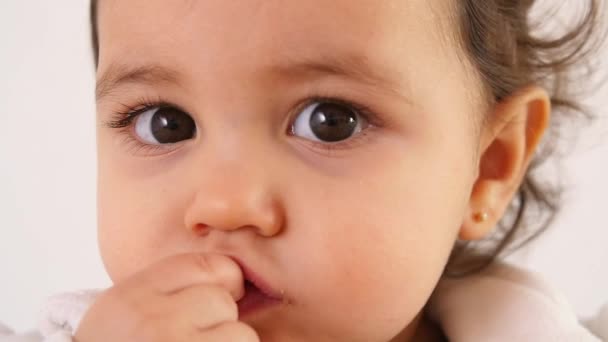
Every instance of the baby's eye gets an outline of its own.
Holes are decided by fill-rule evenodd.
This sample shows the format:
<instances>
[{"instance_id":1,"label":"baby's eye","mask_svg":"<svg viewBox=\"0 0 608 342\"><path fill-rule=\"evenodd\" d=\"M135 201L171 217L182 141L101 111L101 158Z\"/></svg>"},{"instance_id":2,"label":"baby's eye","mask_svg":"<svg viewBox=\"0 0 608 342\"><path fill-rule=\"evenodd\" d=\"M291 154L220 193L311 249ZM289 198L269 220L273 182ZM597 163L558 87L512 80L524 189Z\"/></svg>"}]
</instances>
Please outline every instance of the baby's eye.
<instances>
[{"instance_id":1,"label":"baby's eye","mask_svg":"<svg viewBox=\"0 0 608 342\"><path fill-rule=\"evenodd\" d=\"M196 125L191 116L184 112L173 107L166 107L162 106L152 108L138 115L135 122L135 132L138 138L145 143L153 145L170 144L194 138L196 134Z\"/></svg>"},{"instance_id":2,"label":"baby's eye","mask_svg":"<svg viewBox=\"0 0 608 342\"><path fill-rule=\"evenodd\" d=\"M296 119L292 128L292 134L315 141L326 142L332 143L348 139L366 128L367 122L356 110L350 108L346 105L328 102L314 102L307 106Z\"/></svg>"}]
</instances>

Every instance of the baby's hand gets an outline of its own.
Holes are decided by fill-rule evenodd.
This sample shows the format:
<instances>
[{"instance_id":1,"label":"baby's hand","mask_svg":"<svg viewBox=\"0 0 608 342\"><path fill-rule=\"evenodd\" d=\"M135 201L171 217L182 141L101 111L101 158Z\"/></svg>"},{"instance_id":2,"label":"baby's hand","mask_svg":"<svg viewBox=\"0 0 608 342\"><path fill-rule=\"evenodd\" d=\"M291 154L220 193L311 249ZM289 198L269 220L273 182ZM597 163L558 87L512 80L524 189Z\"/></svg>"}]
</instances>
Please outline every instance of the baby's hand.
<instances>
[{"instance_id":1,"label":"baby's hand","mask_svg":"<svg viewBox=\"0 0 608 342\"><path fill-rule=\"evenodd\" d=\"M238 321L238 310L236 301L242 297L244 292L244 281L240 267L230 258L218 255L184 254L168 258L148 268L101 294L83 318L75 336L76 342L125 342L144 341L148 342L241 341L260 341L252 327Z\"/></svg>"}]
</instances>

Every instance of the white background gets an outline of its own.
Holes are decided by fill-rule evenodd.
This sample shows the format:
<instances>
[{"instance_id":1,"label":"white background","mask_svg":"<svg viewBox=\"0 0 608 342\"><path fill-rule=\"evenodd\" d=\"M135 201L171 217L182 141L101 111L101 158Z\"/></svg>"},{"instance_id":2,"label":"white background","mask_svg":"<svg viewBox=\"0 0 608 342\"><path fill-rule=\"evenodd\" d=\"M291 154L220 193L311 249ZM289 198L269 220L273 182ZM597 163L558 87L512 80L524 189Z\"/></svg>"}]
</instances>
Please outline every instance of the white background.
<instances>
[{"instance_id":1,"label":"white background","mask_svg":"<svg viewBox=\"0 0 608 342\"><path fill-rule=\"evenodd\" d=\"M106 287L110 285L98 255L95 225L95 152L93 87L94 77L90 48L87 11L88 1L78 0L49 1L45 0L0 0L0 233L0 320L20 331L34 327L37 312L46 296L66 290ZM608 183L608 125L606 119L600 119L594 128L585 130L585 139L567 161L567 182L571 185L562 215L552 230L516 258L521 263L542 273L566 294L580 315L585 316L594 313L602 303L608 302L608 226L606 222ZM599 115L608 105L608 88L604 87L590 100Z\"/></svg>"}]
</instances>

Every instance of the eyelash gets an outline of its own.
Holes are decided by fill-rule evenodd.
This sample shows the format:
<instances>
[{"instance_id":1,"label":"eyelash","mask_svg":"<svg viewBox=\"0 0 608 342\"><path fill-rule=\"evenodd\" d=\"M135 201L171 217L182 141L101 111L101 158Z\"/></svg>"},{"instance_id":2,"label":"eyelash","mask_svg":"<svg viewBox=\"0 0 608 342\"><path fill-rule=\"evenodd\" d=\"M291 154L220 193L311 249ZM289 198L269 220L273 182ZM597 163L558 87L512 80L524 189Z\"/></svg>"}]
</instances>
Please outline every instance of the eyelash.
<instances>
[{"instance_id":1,"label":"eyelash","mask_svg":"<svg viewBox=\"0 0 608 342\"><path fill-rule=\"evenodd\" d=\"M142 153L146 155L171 151L172 144L153 145L140 142L134 135L132 131L132 126L137 117L149 110L160 107L172 107L184 112L189 113L178 106L166 101L159 97L155 99L147 98L140 98L137 105L131 106L121 103L123 109L116 111L110 121L105 122L105 126L112 129L118 129L120 134L124 136L125 140L124 142L132 146L134 154ZM316 102L327 103L331 103L347 107L352 109L368 123L368 126L352 137L342 141L334 143L327 143L307 140L308 143L328 154L336 150L346 150L354 148L367 141L370 131L383 125L382 119L372 110L368 107L354 102L327 95L316 95L310 97L297 106L295 113L298 114L307 106ZM289 134L292 134L293 125L289 127Z\"/></svg>"}]
</instances>

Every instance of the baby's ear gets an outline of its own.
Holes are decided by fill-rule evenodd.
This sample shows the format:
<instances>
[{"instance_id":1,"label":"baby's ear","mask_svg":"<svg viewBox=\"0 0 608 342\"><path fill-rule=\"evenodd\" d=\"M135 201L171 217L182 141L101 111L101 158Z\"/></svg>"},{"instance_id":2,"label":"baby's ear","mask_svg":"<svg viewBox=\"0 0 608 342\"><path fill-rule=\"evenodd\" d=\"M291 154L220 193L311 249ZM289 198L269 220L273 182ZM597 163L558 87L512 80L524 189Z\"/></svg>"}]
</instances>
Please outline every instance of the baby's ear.
<instances>
[{"instance_id":1,"label":"baby's ear","mask_svg":"<svg viewBox=\"0 0 608 342\"><path fill-rule=\"evenodd\" d=\"M538 86L529 86L518 91L495 106L481 129L478 166L478 176L474 184L471 195L467 215L464 220L458 237L463 240L474 240L481 239L493 229L505 212L526 174L528 167L549 124L551 109L551 101L546 91Z\"/></svg>"}]
</instances>

